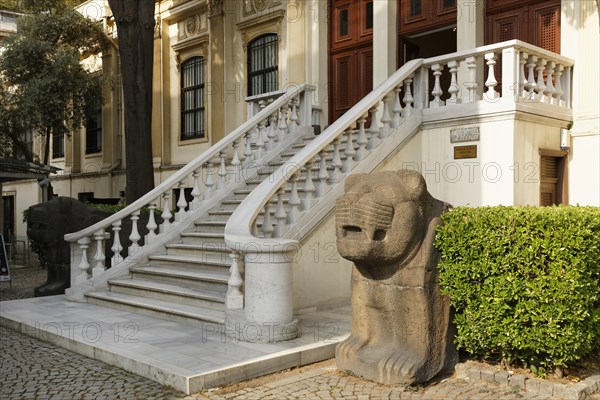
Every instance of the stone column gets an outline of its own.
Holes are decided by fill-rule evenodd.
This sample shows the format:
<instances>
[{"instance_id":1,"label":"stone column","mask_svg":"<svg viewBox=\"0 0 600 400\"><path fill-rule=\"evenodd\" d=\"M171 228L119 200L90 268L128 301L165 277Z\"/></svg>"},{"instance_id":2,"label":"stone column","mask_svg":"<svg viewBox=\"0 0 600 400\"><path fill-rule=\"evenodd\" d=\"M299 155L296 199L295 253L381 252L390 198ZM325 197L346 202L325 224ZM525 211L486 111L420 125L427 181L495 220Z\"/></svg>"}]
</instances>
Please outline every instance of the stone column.
<instances>
[{"instance_id":1,"label":"stone column","mask_svg":"<svg viewBox=\"0 0 600 400\"><path fill-rule=\"evenodd\" d=\"M222 0L208 0L209 14L209 33L210 37L208 58L209 62L207 66L210 72L208 80L212 83L211 90L209 93L209 123L208 127L212 143L215 143L226 135L225 128L225 115L222 95L225 81L225 62L224 58L225 52L225 2Z\"/></svg>"},{"instance_id":2,"label":"stone column","mask_svg":"<svg viewBox=\"0 0 600 400\"><path fill-rule=\"evenodd\" d=\"M397 1L373 1L374 5L373 16L374 20L373 33L373 57L374 61L373 70L373 87L375 87L389 77L397 68L397 39L398 35L397 22Z\"/></svg>"},{"instance_id":3,"label":"stone column","mask_svg":"<svg viewBox=\"0 0 600 400\"><path fill-rule=\"evenodd\" d=\"M484 45L485 4L484 0L457 0L457 51L473 49ZM463 102L467 92L465 84L470 81L469 72L466 66L466 62L463 61L458 71L457 78L458 82L461 87ZM483 71L484 61L482 56L477 62L477 80L478 85L477 90L478 97L480 100L484 88Z\"/></svg>"}]
</instances>

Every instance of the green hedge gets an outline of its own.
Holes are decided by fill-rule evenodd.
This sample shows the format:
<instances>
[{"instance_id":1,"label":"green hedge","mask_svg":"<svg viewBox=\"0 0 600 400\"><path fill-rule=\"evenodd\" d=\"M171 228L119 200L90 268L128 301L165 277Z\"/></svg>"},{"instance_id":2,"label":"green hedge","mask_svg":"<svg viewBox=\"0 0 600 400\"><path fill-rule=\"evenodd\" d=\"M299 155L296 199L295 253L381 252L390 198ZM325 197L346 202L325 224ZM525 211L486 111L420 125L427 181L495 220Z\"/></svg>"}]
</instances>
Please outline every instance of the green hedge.
<instances>
[{"instance_id":1,"label":"green hedge","mask_svg":"<svg viewBox=\"0 0 600 400\"><path fill-rule=\"evenodd\" d=\"M600 208L563 206L553 207L498 207L476 208L458 207L442 215L443 224L437 229L436 246L441 251L440 282L444 293L449 295L456 312L454 320L458 330L456 341L458 347L475 356L490 360L500 360L510 363L517 361L529 366L541 376L549 367L564 367L600 348Z\"/></svg>"}]
</instances>

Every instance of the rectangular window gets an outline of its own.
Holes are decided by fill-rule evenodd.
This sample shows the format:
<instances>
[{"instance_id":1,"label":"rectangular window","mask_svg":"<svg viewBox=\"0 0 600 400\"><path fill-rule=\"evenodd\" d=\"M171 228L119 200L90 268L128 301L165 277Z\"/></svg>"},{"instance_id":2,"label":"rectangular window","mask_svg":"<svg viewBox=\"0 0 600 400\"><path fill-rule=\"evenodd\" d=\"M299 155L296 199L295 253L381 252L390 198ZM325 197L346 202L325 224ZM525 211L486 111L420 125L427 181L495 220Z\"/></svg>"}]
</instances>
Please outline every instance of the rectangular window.
<instances>
[{"instance_id":1,"label":"rectangular window","mask_svg":"<svg viewBox=\"0 0 600 400\"><path fill-rule=\"evenodd\" d=\"M204 61L202 57L193 57L181 64L181 140L197 139L205 137L205 107L204 90L205 86L204 79Z\"/></svg>"},{"instance_id":2,"label":"rectangular window","mask_svg":"<svg viewBox=\"0 0 600 400\"><path fill-rule=\"evenodd\" d=\"M268 34L259 37L248 44L248 96L272 92L278 90L278 36L275 34Z\"/></svg>"},{"instance_id":3,"label":"rectangular window","mask_svg":"<svg viewBox=\"0 0 600 400\"><path fill-rule=\"evenodd\" d=\"M339 36L344 36L348 35L349 31L349 21L348 14L349 10L347 9L343 9L345 10L340 11L339 18Z\"/></svg>"},{"instance_id":4,"label":"rectangular window","mask_svg":"<svg viewBox=\"0 0 600 400\"><path fill-rule=\"evenodd\" d=\"M421 15L422 11L422 7L421 0L410 0L410 16L413 17Z\"/></svg>"},{"instance_id":5,"label":"rectangular window","mask_svg":"<svg viewBox=\"0 0 600 400\"><path fill-rule=\"evenodd\" d=\"M373 2L367 2L365 5L365 25L366 29L372 29L373 27Z\"/></svg>"},{"instance_id":6,"label":"rectangular window","mask_svg":"<svg viewBox=\"0 0 600 400\"><path fill-rule=\"evenodd\" d=\"M86 154L90 154L97 153L102 151L102 102L99 100L96 105L96 111L94 115L88 118L86 125Z\"/></svg>"},{"instance_id":7,"label":"rectangular window","mask_svg":"<svg viewBox=\"0 0 600 400\"><path fill-rule=\"evenodd\" d=\"M450 8L455 6L456 4L456 0L442 0L442 7L445 8Z\"/></svg>"},{"instance_id":8,"label":"rectangular window","mask_svg":"<svg viewBox=\"0 0 600 400\"><path fill-rule=\"evenodd\" d=\"M64 137L65 137L64 132L60 132L58 133L53 133L52 136L52 158L61 158L65 156L64 152L65 148Z\"/></svg>"}]
</instances>

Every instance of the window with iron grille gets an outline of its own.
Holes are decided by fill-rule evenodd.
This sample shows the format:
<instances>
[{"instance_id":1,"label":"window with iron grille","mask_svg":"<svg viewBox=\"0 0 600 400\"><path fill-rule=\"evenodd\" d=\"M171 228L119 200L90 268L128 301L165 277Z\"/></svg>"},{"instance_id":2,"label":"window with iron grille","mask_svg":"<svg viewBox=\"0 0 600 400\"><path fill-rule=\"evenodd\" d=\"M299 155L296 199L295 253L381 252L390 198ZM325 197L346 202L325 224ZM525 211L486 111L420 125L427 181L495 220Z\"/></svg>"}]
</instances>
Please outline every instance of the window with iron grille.
<instances>
[{"instance_id":1,"label":"window with iron grille","mask_svg":"<svg viewBox=\"0 0 600 400\"><path fill-rule=\"evenodd\" d=\"M278 90L278 36L275 34L266 34L255 39L248 44L248 96L256 95L270 92Z\"/></svg>"},{"instance_id":2,"label":"window with iron grille","mask_svg":"<svg viewBox=\"0 0 600 400\"><path fill-rule=\"evenodd\" d=\"M95 114L87 119L86 128L86 154L90 154L97 153L102 151L102 103L99 99L96 104L96 109Z\"/></svg>"},{"instance_id":3,"label":"window with iron grille","mask_svg":"<svg viewBox=\"0 0 600 400\"><path fill-rule=\"evenodd\" d=\"M205 86L204 75L204 59L201 57L192 57L181 64L181 132L180 136L181 140L197 139L205 137L205 105L204 90Z\"/></svg>"},{"instance_id":4,"label":"window with iron grille","mask_svg":"<svg viewBox=\"0 0 600 400\"><path fill-rule=\"evenodd\" d=\"M65 144L64 142L65 136L63 131L59 131L61 132L53 132L52 137L52 158L60 158L64 157Z\"/></svg>"}]
</instances>

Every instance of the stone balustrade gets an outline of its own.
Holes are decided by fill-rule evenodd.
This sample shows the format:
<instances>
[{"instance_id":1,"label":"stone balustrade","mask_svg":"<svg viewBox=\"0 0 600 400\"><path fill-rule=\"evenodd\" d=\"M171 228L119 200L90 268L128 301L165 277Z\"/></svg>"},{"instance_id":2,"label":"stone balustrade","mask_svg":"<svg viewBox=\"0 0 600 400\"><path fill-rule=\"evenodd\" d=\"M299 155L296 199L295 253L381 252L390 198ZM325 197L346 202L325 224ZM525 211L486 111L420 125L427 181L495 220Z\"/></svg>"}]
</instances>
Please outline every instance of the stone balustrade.
<instances>
[{"instance_id":1,"label":"stone balustrade","mask_svg":"<svg viewBox=\"0 0 600 400\"><path fill-rule=\"evenodd\" d=\"M291 88L272 99L261 110L250 116L246 122L141 198L106 219L78 232L65 235L65 240L71 243L71 293L79 292L76 297L82 301L82 292L72 289L104 274L107 268L106 242L110 243L111 252L110 263L111 269L140 261L175 237L211 207L242 183L264 163L265 156L274 149L282 148L294 141L301 126L310 126L312 119L312 93L315 87L304 84ZM131 224L131 232L128 237L121 237L121 225L126 222ZM148 214L147 222L142 226L139 221L142 211ZM158 219L158 209L162 210Z\"/></svg>"},{"instance_id":2,"label":"stone balustrade","mask_svg":"<svg viewBox=\"0 0 600 400\"><path fill-rule=\"evenodd\" d=\"M335 196L340 194L340 184L349 173L370 171L404 141L419 129L425 111L438 108L450 111L454 107L483 102L508 104L514 108L516 103L538 103L567 109L571 107L571 60L518 40L500 43L423 60L414 60L407 63L302 149L250 193L229 219L225 231L225 240L231 251L232 265L226 306L231 315L239 319L243 309L243 320L266 324L290 324L293 320L291 269L301 236L311 231L332 209Z\"/></svg>"}]
</instances>

